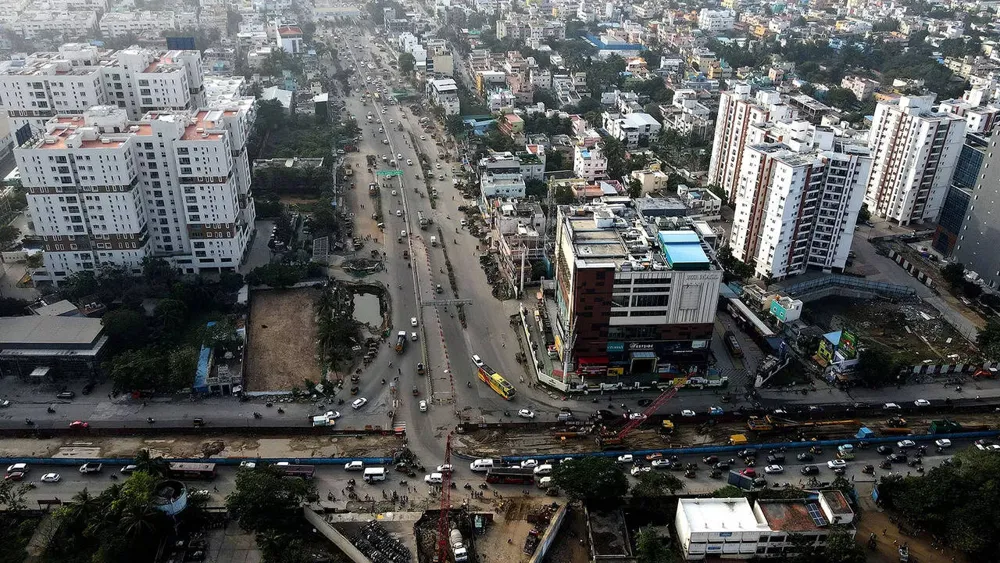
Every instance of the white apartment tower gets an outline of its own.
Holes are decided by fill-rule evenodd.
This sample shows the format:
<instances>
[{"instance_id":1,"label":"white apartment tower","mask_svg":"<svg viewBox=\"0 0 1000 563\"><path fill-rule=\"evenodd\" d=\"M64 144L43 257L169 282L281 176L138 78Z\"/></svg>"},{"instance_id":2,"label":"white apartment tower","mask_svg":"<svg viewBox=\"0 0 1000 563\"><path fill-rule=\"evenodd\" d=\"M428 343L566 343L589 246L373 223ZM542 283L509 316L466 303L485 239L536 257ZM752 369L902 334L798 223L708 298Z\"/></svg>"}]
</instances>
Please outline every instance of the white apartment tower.
<instances>
[{"instance_id":1,"label":"white apartment tower","mask_svg":"<svg viewBox=\"0 0 1000 563\"><path fill-rule=\"evenodd\" d=\"M846 264L872 163L871 153L865 146L847 144L835 138L831 131L797 122L799 134L786 143L765 143L746 146L735 192L735 216L730 244L734 257L753 265L756 277L779 279L803 273L810 267L829 271L842 270Z\"/></svg>"},{"instance_id":2,"label":"white apartment tower","mask_svg":"<svg viewBox=\"0 0 1000 563\"><path fill-rule=\"evenodd\" d=\"M951 114L934 112L931 107L934 96L901 97L898 101L878 103L867 145L877 158L866 191L865 202L872 213L903 225L918 221L936 221L949 187L956 163L964 142L966 123L963 118Z\"/></svg>"},{"instance_id":3,"label":"white apartment tower","mask_svg":"<svg viewBox=\"0 0 1000 563\"><path fill-rule=\"evenodd\" d=\"M777 91L759 91L752 95L750 85L745 83L737 83L732 90L721 93L707 183L720 186L725 192L730 202L735 198L734 192L744 153L744 148L751 144L763 142L764 138L755 138L751 129L752 125L769 121L776 121L791 117L792 109L782 101Z\"/></svg>"},{"instance_id":4,"label":"white apartment tower","mask_svg":"<svg viewBox=\"0 0 1000 563\"><path fill-rule=\"evenodd\" d=\"M234 270L240 265L253 231L254 213L246 146L254 113L253 99L246 99L225 108L177 112L149 112L137 121L129 120L125 109L115 106L96 106L79 115L60 114L50 118L43 133L14 150L37 236L44 244L44 269L35 273L35 280L58 283L71 274L107 263L128 267L133 273L140 273L144 257L162 257L185 273Z\"/></svg>"},{"instance_id":5,"label":"white apartment tower","mask_svg":"<svg viewBox=\"0 0 1000 563\"><path fill-rule=\"evenodd\" d=\"M36 53L25 58L0 62L0 108L9 111L12 129L17 130L27 122L37 134L44 132L50 118L58 114L82 114L93 106L112 105L126 109L129 119L135 120L151 110L191 110L205 106L205 97L201 66L201 56L198 50L159 52L135 47L115 52L103 51L88 44L64 44L58 52Z\"/></svg>"}]
</instances>

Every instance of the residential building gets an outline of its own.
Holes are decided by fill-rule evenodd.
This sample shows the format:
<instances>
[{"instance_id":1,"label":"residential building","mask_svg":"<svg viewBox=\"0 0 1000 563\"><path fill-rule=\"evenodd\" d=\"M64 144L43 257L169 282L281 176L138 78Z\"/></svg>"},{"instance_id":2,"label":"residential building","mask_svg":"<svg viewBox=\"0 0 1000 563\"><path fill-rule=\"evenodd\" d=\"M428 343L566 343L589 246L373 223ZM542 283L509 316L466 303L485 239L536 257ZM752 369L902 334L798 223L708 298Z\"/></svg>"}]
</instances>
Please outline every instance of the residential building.
<instances>
[{"instance_id":1,"label":"residential building","mask_svg":"<svg viewBox=\"0 0 1000 563\"><path fill-rule=\"evenodd\" d=\"M519 287L522 272L526 280L530 281L532 262L545 258L544 247L545 239L542 235L545 223L545 218L540 205L535 202L498 200L492 201L491 216L492 227L497 236L497 248L499 252L500 269L511 283ZM524 269L521 268L523 256Z\"/></svg>"},{"instance_id":2,"label":"residential building","mask_svg":"<svg viewBox=\"0 0 1000 563\"><path fill-rule=\"evenodd\" d=\"M713 10L706 8L702 8L699 13L698 18L698 28L703 31L715 33L732 30L736 20L734 11L728 10Z\"/></svg>"},{"instance_id":3,"label":"residential building","mask_svg":"<svg viewBox=\"0 0 1000 563\"><path fill-rule=\"evenodd\" d=\"M86 36L98 28L98 17L97 12L84 10L64 11L42 10L25 10L19 15L14 23L10 26L13 31L26 39L35 39L44 34L51 34L65 39Z\"/></svg>"},{"instance_id":4,"label":"residential building","mask_svg":"<svg viewBox=\"0 0 1000 563\"><path fill-rule=\"evenodd\" d=\"M142 35L149 34L159 36L162 32L177 29L177 24L174 11L134 11L130 12L116 12L106 13L101 17L99 27L103 36L107 38L115 38L130 35Z\"/></svg>"},{"instance_id":5,"label":"residential building","mask_svg":"<svg viewBox=\"0 0 1000 563\"><path fill-rule=\"evenodd\" d=\"M711 110L700 101L696 91L689 89L680 89L675 92L671 105L661 105L660 109L663 120L663 127L667 129L673 129L684 135L689 135L704 139L709 137L713 129Z\"/></svg>"},{"instance_id":6,"label":"residential building","mask_svg":"<svg viewBox=\"0 0 1000 563\"><path fill-rule=\"evenodd\" d=\"M303 53L303 31L297 26L276 24L275 29L276 43L282 50L289 54L298 55Z\"/></svg>"},{"instance_id":7,"label":"residential building","mask_svg":"<svg viewBox=\"0 0 1000 563\"><path fill-rule=\"evenodd\" d=\"M904 96L895 101L879 103L876 109L868 143L872 153L879 156L873 167L864 202L872 213L903 225L924 221L936 221L948 189L965 136L965 120L953 115L935 112L931 108L933 95L916 97Z\"/></svg>"},{"instance_id":8,"label":"residential building","mask_svg":"<svg viewBox=\"0 0 1000 563\"><path fill-rule=\"evenodd\" d=\"M694 230L660 230L638 210L627 196L611 198L613 203L593 203L587 206L559 206L557 223L555 265L557 323L552 324L564 369L556 376L571 388L609 381L626 383L620 377L630 375L630 381L659 382L706 368L723 272Z\"/></svg>"},{"instance_id":9,"label":"residential building","mask_svg":"<svg viewBox=\"0 0 1000 563\"><path fill-rule=\"evenodd\" d=\"M630 175L630 180L638 180L642 186L642 191L643 195L664 190L668 188L669 178L669 174L661 170L659 163L658 163L645 170L633 170Z\"/></svg>"},{"instance_id":10,"label":"residential building","mask_svg":"<svg viewBox=\"0 0 1000 563\"><path fill-rule=\"evenodd\" d=\"M871 79L850 75L843 78L840 85L843 88L851 90L859 101L865 101L873 97L875 92L879 86L879 82Z\"/></svg>"},{"instance_id":11,"label":"residential building","mask_svg":"<svg viewBox=\"0 0 1000 563\"><path fill-rule=\"evenodd\" d=\"M441 80L428 80L426 88L426 92L432 103L440 107L444 110L445 115L458 115L460 112L460 103L457 84L453 79L443 79Z\"/></svg>"},{"instance_id":12,"label":"residential building","mask_svg":"<svg viewBox=\"0 0 1000 563\"><path fill-rule=\"evenodd\" d=\"M951 255L962 229L975 186L979 182L979 177L989 144L989 138L969 132L958 158L950 187L945 198L932 241L932 247L946 257Z\"/></svg>"},{"instance_id":13,"label":"residential building","mask_svg":"<svg viewBox=\"0 0 1000 563\"><path fill-rule=\"evenodd\" d=\"M991 144L985 148L985 156L979 177L971 193L961 230L954 247L953 255L955 260L964 264L966 269L976 273L979 279L992 288L996 288L1000 283L1000 254L997 250L997 242L1000 238L997 217L1000 217L1000 191L996 188L1000 180L1000 152Z\"/></svg>"},{"instance_id":14,"label":"residential building","mask_svg":"<svg viewBox=\"0 0 1000 563\"><path fill-rule=\"evenodd\" d=\"M633 149L643 146L647 146L658 138L659 132L662 126L656 119L647 113L635 112L627 115L603 113L603 126L610 136L619 139L627 149Z\"/></svg>"},{"instance_id":15,"label":"residential building","mask_svg":"<svg viewBox=\"0 0 1000 563\"><path fill-rule=\"evenodd\" d=\"M838 489L827 489L800 499L761 499L752 503L744 497L728 498L679 498L675 516L677 539L683 559L691 561L710 559L749 559L788 556L805 547L818 547L824 545L829 535L837 533L855 534L854 514L847 499ZM805 545L792 536L798 536L805 540Z\"/></svg>"},{"instance_id":16,"label":"residential building","mask_svg":"<svg viewBox=\"0 0 1000 563\"><path fill-rule=\"evenodd\" d=\"M526 144L524 151L518 151L516 155L519 161L522 175L526 181L531 180L536 180L543 181L545 172L546 160L545 146L540 144Z\"/></svg>"},{"instance_id":17,"label":"residential building","mask_svg":"<svg viewBox=\"0 0 1000 563\"><path fill-rule=\"evenodd\" d=\"M707 183L721 187L731 202L735 196L735 188L744 153L745 146L763 140L751 137L751 126L757 123L780 120L792 116L792 111L776 91L762 90L753 93L750 85L746 83L736 83L732 90L721 93Z\"/></svg>"},{"instance_id":18,"label":"residential building","mask_svg":"<svg viewBox=\"0 0 1000 563\"><path fill-rule=\"evenodd\" d=\"M254 212L246 147L255 107L252 98L227 107L178 112L150 112L137 121L129 120L125 109L112 106L96 106L79 115L56 115L47 123L46 132L15 148L15 157L37 236L43 245L44 268L33 273L35 280L58 283L74 273L113 263L140 274L144 258L161 256L184 273L235 271L242 261L254 228Z\"/></svg>"},{"instance_id":19,"label":"residential building","mask_svg":"<svg viewBox=\"0 0 1000 563\"><path fill-rule=\"evenodd\" d=\"M687 216L695 220L702 221L720 221L722 218L721 214L722 204L721 198L707 189L703 188L691 187L684 184L678 184L677 189L677 195L689 210Z\"/></svg>"},{"instance_id":20,"label":"residential building","mask_svg":"<svg viewBox=\"0 0 1000 563\"><path fill-rule=\"evenodd\" d=\"M810 267L828 271L839 271L845 268L872 163L871 154L866 147L837 142L832 131L813 130L815 142L795 150L782 143L755 144L746 146L735 194L735 208L730 245L734 257L754 266L755 277L779 279L803 273Z\"/></svg>"},{"instance_id":21,"label":"residential building","mask_svg":"<svg viewBox=\"0 0 1000 563\"><path fill-rule=\"evenodd\" d=\"M601 149L596 146L589 148L578 146L574 146L574 158L573 171L576 176L591 181L606 177L607 173L607 159L602 153Z\"/></svg>"},{"instance_id":22,"label":"residential building","mask_svg":"<svg viewBox=\"0 0 1000 563\"><path fill-rule=\"evenodd\" d=\"M521 163L519 158L511 153L493 153L480 160L478 167L481 194L484 199L497 198L523 198L525 194L525 180L521 171Z\"/></svg>"},{"instance_id":23,"label":"residential building","mask_svg":"<svg viewBox=\"0 0 1000 563\"><path fill-rule=\"evenodd\" d=\"M139 48L133 48L107 53L87 44L64 44L58 52L35 53L25 59L0 62L0 108L8 110L14 130L26 123L36 132L44 131L48 120L56 114L81 114L91 107L110 104L126 109L129 119L137 119L150 110L189 110L204 106L205 100L200 51L192 50L158 52Z\"/></svg>"},{"instance_id":24,"label":"residential building","mask_svg":"<svg viewBox=\"0 0 1000 563\"><path fill-rule=\"evenodd\" d=\"M70 378L97 378L101 373L101 363L105 360L107 339L101 319L95 318L41 315L0 318L0 377L14 377L40 384L66 380Z\"/></svg>"}]
</instances>

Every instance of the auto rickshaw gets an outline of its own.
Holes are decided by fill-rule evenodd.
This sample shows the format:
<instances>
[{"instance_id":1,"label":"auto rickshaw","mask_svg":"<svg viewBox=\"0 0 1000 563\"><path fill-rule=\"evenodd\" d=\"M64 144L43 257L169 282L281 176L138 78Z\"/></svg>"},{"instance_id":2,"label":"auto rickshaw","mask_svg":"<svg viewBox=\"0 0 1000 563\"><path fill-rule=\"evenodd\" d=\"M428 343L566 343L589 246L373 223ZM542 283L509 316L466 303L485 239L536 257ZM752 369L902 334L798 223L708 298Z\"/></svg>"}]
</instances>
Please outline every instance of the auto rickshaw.
<instances>
[{"instance_id":1,"label":"auto rickshaw","mask_svg":"<svg viewBox=\"0 0 1000 563\"><path fill-rule=\"evenodd\" d=\"M412 391L412 395L414 396L418 396L419 394L419 392L417 386L413 386Z\"/></svg>"},{"instance_id":2,"label":"auto rickshaw","mask_svg":"<svg viewBox=\"0 0 1000 563\"><path fill-rule=\"evenodd\" d=\"M352 386L351 391L350 389L351 395L357 395L359 392L359 387L357 386Z\"/></svg>"}]
</instances>

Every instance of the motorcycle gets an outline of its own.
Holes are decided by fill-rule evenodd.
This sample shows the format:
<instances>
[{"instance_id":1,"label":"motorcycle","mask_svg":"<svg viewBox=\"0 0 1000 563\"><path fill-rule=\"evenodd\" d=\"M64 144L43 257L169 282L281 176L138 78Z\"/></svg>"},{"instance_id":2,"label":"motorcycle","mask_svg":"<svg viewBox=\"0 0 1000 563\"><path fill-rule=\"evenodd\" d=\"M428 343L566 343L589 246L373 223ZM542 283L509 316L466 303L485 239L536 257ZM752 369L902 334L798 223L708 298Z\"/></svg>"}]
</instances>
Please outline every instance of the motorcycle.
<instances>
[{"instance_id":1,"label":"motorcycle","mask_svg":"<svg viewBox=\"0 0 1000 563\"><path fill-rule=\"evenodd\" d=\"M147 423L151 424L155 423L155 419L152 417L148 417L147 419Z\"/></svg>"},{"instance_id":2,"label":"motorcycle","mask_svg":"<svg viewBox=\"0 0 1000 563\"><path fill-rule=\"evenodd\" d=\"M486 483L482 483L477 486L481 489L484 490L488 489L488 485Z\"/></svg>"},{"instance_id":3,"label":"motorcycle","mask_svg":"<svg viewBox=\"0 0 1000 563\"><path fill-rule=\"evenodd\" d=\"M472 386L471 382L467 382L467 387L469 388L473 387Z\"/></svg>"},{"instance_id":4,"label":"motorcycle","mask_svg":"<svg viewBox=\"0 0 1000 563\"><path fill-rule=\"evenodd\" d=\"M54 408L50 406L47 408L47 412L50 413L54 413L56 412Z\"/></svg>"},{"instance_id":5,"label":"motorcycle","mask_svg":"<svg viewBox=\"0 0 1000 563\"><path fill-rule=\"evenodd\" d=\"M256 412L254 412L253 415L255 419L261 419L262 417L262 415L260 413Z\"/></svg>"},{"instance_id":6,"label":"motorcycle","mask_svg":"<svg viewBox=\"0 0 1000 563\"><path fill-rule=\"evenodd\" d=\"M280 414L284 414L285 412L283 408L279 407L277 410L278 413Z\"/></svg>"},{"instance_id":7,"label":"motorcycle","mask_svg":"<svg viewBox=\"0 0 1000 563\"><path fill-rule=\"evenodd\" d=\"M30 418L26 418L25 421L26 425L30 425L29 426L33 424L32 420Z\"/></svg>"},{"instance_id":8,"label":"motorcycle","mask_svg":"<svg viewBox=\"0 0 1000 563\"><path fill-rule=\"evenodd\" d=\"M467 490L471 490L472 488L471 484L467 483L462 487Z\"/></svg>"}]
</instances>

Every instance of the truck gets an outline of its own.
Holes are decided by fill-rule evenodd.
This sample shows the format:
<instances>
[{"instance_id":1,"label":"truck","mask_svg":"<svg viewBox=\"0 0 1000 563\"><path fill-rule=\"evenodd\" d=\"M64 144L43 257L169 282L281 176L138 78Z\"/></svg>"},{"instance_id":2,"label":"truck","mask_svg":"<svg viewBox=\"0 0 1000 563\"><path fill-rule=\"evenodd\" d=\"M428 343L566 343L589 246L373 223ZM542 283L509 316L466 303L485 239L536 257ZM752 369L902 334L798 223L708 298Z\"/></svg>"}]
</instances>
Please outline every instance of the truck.
<instances>
[{"instance_id":1,"label":"truck","mask_svg":"<svg viewBox=\"0 0 1000 563\"><path fill-rule=\"evenodd\" d=\"M468 553L466 548L464 545L464 539L460 531L456 528L452 528L449 537L454 559L456 563L460 563L468 561Z\"/></svg>"},{"instance_id":2,"label":"truck","mask_svg":"<svg viewBox=\"0 0 1000 563\"><path fill-rule=\"evenodd\" d=\"M837 447L837 458L844 460L851 460L855 459L855 451L853 445L849 444L844 444Z\"/></svg>"},{"instance_id":3,"label":"truck","mask_svg":"<svg viewBox=\"0 0 1000 563\"><path fill-rule=\"evenodd\" d=\"M429 224L430 224L430 220L424 216L422 212L418 211L418 218L419 226L421 230L426 230Z\"/></svg>"},{"instance_id":4,"label":"truck","mask_svg":"<svg viewBox=\"0 0 1000 563\"><path fill-rule=\"evenodd\" d=\"M403 352L407 338L406 331L399 331L397 334L397 338L396 342L395 347L396 352L400 354Z\"/></svg>"},{"instance_id":5,"label":"truck","mask_svg":"<svg viewBox=\"0 0 1000 563\"><path fill-rule=\"evenodd\" d=\"M534 481L534 473L532 468L506 467L499 467L497 468L491 468L487 471L486 480L489 483L502 484L532 484Z\"/></svg>"},{"instance_id":6,"label":"truck","mask_svg":"<svg viewBox=\"0 0 1000 563\"><path fill-rule=\"evenodd\" d=\"M437 245L437 237L432 235L430 238L430 242L432 247L436 247Z\"/></svg>"},{"instance_id":7,"label":"truck","mask_svg":"<svg viewBox=\"0 0 1000 563\"><path fill-rule=\"evenodd\" d=\"M747 445L748 441L747 437L743 434L732 434L729 439L729 445Z\"/></svg>"},{"instance_id":8,"label":"truck","mask_svg":"<svg viewBox=\"0 0 1000 563\"><path fill-rule=\"evenodd\" d=\"M331 411L323 415L315 416L311 417L312 422L312 426L317 427L330 426L334 426L336 421L333 411Z\"/></svg>"}]
</instances>

